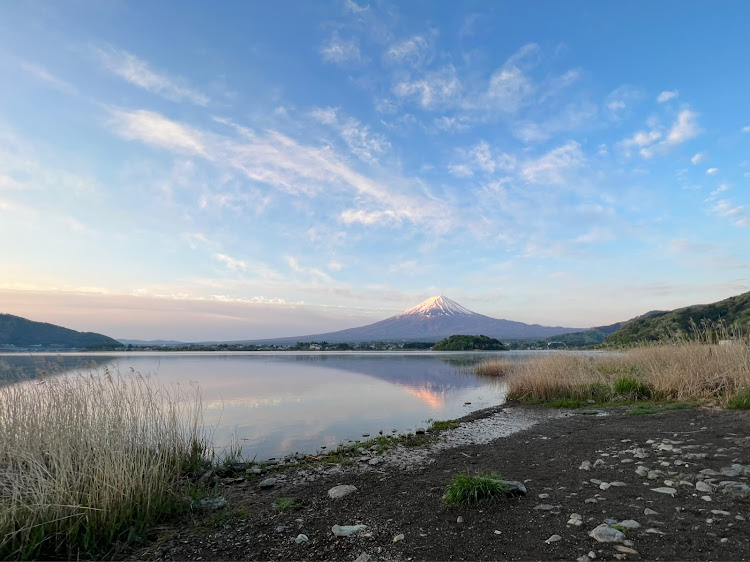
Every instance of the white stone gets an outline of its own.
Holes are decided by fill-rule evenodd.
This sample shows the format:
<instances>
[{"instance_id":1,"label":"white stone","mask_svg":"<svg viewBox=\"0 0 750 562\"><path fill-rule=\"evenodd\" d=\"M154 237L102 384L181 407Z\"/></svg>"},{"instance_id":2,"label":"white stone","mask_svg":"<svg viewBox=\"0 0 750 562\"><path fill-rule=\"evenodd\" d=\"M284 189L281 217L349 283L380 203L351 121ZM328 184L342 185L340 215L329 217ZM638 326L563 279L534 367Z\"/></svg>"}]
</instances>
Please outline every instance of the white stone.
<instances>
[{"instance_id":1,"label":"white stone","mask_svg":"<svg viewBox=\"0 0 750 562\"><path fill-rule=\"evenodd\" d=\"M620 531L611 527L606 524L601 524L591 531L590 530L589 536L602 543L621 542L625 539L625 535Z\"/></svg>"},{"instance_id":2,"label":"white stone","mask_svg":"<svg viewBox=\"0 0 750 562\"><path fill-rule=\"evenodd\" d=\"M332 530L333 534L338 537L343 537L350 536L368 528L366 525L358 524L360 525L346 525L342 526L338 525L333 525Z\"/></svg>"},{"instance_id":3,"label":"white stone","mask_svg":"<svg viewBox=\"0 0 750 562\"><path fill-rule=\"evenodd\" d=\"M328 494L329 498L333 499L337 499L342 498L350 494L357 492L357 488L352 485L338 485L328 490Z\"/></svg>"},{"instance_id":4,"label":"white stone","mask_svg":"<svg viewBox=\"0 0 750 562\"><path fill-rule=\"evenodd\" d=\"M555 534L551 536L546 540L545 541L546 544L550 544L554 542L560 541L562 538L560 535L556 534Z\"/></svg>"},{"instance_id":5,"label":"white stone","mask_svg":"<svg viewBox=\"0 0 750 562\"><path fill-rule=\"evenodd\" d=\"M666 494L668 494L674 497L676 493L676 489L675 489L671 487L660 487L656 488L651 488L651 491Z\"/></svg>"},{"instance_id":6,"label":"white stone","mask_svg":"<svg viewBox=\"0 0 750 562\"><path fill-rule=\"evenodd\" d=\"M309 539L307 535L303 534L299 534L294 540L296 544L300 544L304 542L308 542Z\"/></svg>"}]
</instances>

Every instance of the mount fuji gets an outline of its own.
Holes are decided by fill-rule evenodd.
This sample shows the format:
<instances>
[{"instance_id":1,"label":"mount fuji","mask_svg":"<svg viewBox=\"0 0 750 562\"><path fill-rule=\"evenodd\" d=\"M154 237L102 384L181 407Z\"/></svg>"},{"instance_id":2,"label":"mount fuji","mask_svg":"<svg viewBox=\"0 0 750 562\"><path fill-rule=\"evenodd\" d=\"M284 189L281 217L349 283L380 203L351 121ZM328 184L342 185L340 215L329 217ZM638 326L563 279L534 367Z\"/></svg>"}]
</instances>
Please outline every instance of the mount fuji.
<instances>
[{"instance_id":1,"label":"mount fuji","mask_svg":"<svg viewBox=\"0 0 750 562\"><path fill-rule=\"evenodd\" d=\"M387 342L406 341L436 341L454 334L483 335L500 339L517 339L540 338L581 331L580 328L548 327L535 324L531 325L520 322L493 318L473 312L443 295L429 298L416 306L384 320L365 326L327 333L269 340L264 341L283 343L291 343L301 341L326 341L331 343L381 341Z\"/></svg>"}]
</instances>

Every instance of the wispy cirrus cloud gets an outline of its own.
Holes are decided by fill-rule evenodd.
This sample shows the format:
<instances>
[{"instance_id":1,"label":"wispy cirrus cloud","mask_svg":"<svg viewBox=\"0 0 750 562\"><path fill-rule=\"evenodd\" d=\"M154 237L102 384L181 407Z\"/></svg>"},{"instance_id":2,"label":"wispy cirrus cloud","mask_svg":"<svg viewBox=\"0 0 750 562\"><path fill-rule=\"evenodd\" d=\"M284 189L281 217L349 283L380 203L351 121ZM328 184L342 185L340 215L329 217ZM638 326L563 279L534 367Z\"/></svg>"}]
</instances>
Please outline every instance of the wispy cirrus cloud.
<instances>
[{"instance_id":1,"label":"wispy cirrus cloud","mask_svg":"<svg viewBox=\"0 0 750 562\"><path fill-rule=\"evenodd\" d=\"M21 60L19 64L23 70L60 92L67 94L77 94L78 90L73 85L53 74L46 68L39 64L28 61Z\"/></svg>"},{"instance_id":2,"label":"wispy cirrus cloud","mask_svg":"<svg viewBox=\"0 0 750 562\"><path fill-rule=\"evenodd\" d=\"M330 195L334 193L348 194L351 205L339 214L339 220L346 224L360 223L366 225L408 222L429 225L431 229L442 230L452 223L450 210L444 203L424 195L424 186L414 184L412 180L383 172L384 180L373 179L353 169L329 146L313 146L300 143L278 131L270 130L259 133L224 119L216 119L217 124L228 126L234 135L199 129L169 119L158 113L141 110L111 109L109 125L115 134L127 140L140 142L180 154L189 153L203 158L219 169L239 173L247 180L275 188L288 194L316 197L323 193Z\"/></svg>"},{"instance_id":3,"label":"wispy cirrus cloud","mask_svg":"<svg viewBox=\"0 0 750 562\"><path fill-rule=\"evenodd\" d=\"M685 108L679 112L672 125L668 128L661 126L653 119L649 120L650 129L646 131L639 131L630 137L620 141L619 146L624 149L626 155L630 156L630 148L640 148L639 153L642 157L647 159L659 154L665 154L675 147L699 136L702 131L698 124L696 113L689 108ZM697 154L690 160L695 164L703 160L705 155Z\"/></svg>"},{"instance_id":4,"label":"wispy cirrus cloud","mask_svg":"<svg viewBox=\"0 0 750 562\"><path fill-rule=\"evenodd\" d=\"M586 164L586 159L578 142L571 141L563 145L553 149L539 158L526 161L522 166L521 171L522 178L530 183L544 185L564 185L569 180L570 173Z\"/></svg>"},{"instance_id":5,"label":"wispy cirrus cloud","mask_svg":"<svg viewBox=\"0 0 750 562\"><path fill-rule=\"evenodd\" d=\"M429 55L430 47L428 39L421 35L415 35L405 40L392 44L385 52L383 57L386 62L394 64L405 64L416 67L420 66L425 62Z\"/></svg>"},{"instance_id":6,"label":"wispy cirrus cloud","mask_svg":"<svg viewBox=\"0 0 750 562\"><path fill-rule=\"evenodd\" d=\"M105 69L134 85L151 92L171 101L180 102L185 101L200 106L207 106L210 101L209 97L188 85L184 78L170 76L166 73L153 70L147 62L127 51L108 46L92 48L93 54Z\"/></svg>"},{"instance_id":7,"label":"wispy cirrus cloud","mask_svg":"<svg viewBox=\"0 0 750 562\"><path fill-rule=\"evenodd\" d=\"M695 165L699 164L707 160L708 156L707 153L703 152L699 152L694 155L691 159L691 163Z\"/></svg>"},{"instance_id":8,"label":"wispy cirrus cloud","mask_svg":"<svg viewBox=\"0 0 750 562\"><path fill-rule=\"evenodd\" d=\"M657 98L657 103L664 103L670 100L678 97L679 93L677 90L667 91L666 90L661 92Z\"/></svg>"},{"instance_id":9,"label":"wispy cirrus cloud","mask_svg":"<svg viewBox=\"0 0 750 562\"><path fill-rule=\"evenodd\" d=\"M377 162L380 156L388 150L390 146L388 139L382 134L373 132L368 125L363 125L358 119L343 116L338 108L314 108L309 114L313 119L336 130L351 152L363 161L370 163Z\"/></svg>"},{"instance_id":10,"label":"wispy cirrus cloud","mask_svg":"<svg viewBox=\"0 0 750 562\"><path fill-rule=\"evenodd\" d=\"M481 141L469 149L456 149L458 160L448 165L448 169L451 174L458 177L468 177L480 172L492 174L498 171L509 171L514 169L516 165L516 158L506 153L494 150L486 141Z\"/></svg>"},{"instance_id":11,"label":"wispy cirrus cloud","mask_svg":"<svg viewBox=\"0 0 750 562\"><path fill-rule=\"evenodd\" d=\"M365 62L366 58L362 55L357 39L342 39L336 32L320 47L319 52L323 61L336 64L342 66L342 65L359 64Z\"/></svg>"},{"instance_id":12,"label":"wispy cirrus cloud","mask_svg":"<svg viewBox=\"0 0 750 562\"><path fill-rule=\"evenodd\" d=\"M439 69L427 72L416 78L411 78L395 83L392 90L394 95L400 98L415 99L424 110L433 110L455 106L460 101L462 92L462 85L453 65L447 65Z\"/></svg>"}]
</instances>

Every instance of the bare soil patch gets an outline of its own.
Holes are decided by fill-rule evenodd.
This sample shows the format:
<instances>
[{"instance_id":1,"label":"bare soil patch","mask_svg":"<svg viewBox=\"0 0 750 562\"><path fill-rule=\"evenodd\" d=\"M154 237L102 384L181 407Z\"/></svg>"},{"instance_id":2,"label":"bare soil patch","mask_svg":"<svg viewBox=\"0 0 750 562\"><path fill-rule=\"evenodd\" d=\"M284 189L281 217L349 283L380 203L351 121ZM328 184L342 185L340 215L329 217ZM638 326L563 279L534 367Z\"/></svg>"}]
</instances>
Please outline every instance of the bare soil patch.
<instances>
[{"instance_id":1,"label":"bare soil patch","mask_svg":"<svg viewBox=\"0 0 750 562\"><path fill-rule=\"evenodd\" d=\"M226 509L208 513L196 513L192 518L155 530L147 547L129 553L128 558L140 560L350 560L370 558L374 560L575 560L593 554L596 560L750 560L750 499L723 493L727 481L737 482L736 491L750 480L750 412L704 409L680 410L640 416L626 415L626 408L610 408L604 416L568 412L563 417L551 416L544 409L510 406L486 411L483 419L509 415L507 410L524 410L545 420L522 431L482 444L436 449L407 469L386 461L363 471L361 465L338 468L302 482L292 475L268 489L258 488L258 480L221 485L220 492L230 503ZM509 479L525 482L529 493L525 496L475 508L447 507L441 496L456 472L497 472ZM588 533L604 522L616 523L635 520L641 527L623 530L626 542L600 544ZM332 525L367 525L367 529L349 537L334 537ZM328 489L341 484L354 485L358 491L339 499L328 498ZM279 498L296 498L299 507L281 510L273 507ZM569 524L573 513L580 515L581 525ZM674 494L655 492L655 488L674 488ZM294 539L303 533L309 540L297 544ZM476 414L463 425L483 420Z\"/></svg>"}]
</instances>

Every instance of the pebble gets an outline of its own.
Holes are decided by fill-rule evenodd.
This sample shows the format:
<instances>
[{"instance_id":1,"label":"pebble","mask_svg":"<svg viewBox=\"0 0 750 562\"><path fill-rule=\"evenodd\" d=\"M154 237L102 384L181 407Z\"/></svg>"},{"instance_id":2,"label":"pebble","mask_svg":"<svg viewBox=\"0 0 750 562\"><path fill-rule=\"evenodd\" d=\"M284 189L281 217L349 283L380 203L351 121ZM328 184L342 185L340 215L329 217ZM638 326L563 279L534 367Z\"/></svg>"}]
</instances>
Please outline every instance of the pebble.
<instances>
[{"instance_id":1,"label":"pebble","mask_svg":"<svg viewBox=\"0 0 750 562\"><path fill-rule=\"evenodd\" d=\"M712 500L711 496L707 495L704 495L700 498L704 501L711 502Z\"/></svg>"},{"instance_id":2,"label":"pebble","mask_svg":"<svg viewBox=\"0 0 750 562\"><path fill-rule=\"evenodd\" d=\"M556 506L549 504L539 504L534 507L535 510L545 511L549 511L553 510L557 507Z\"/></svg>"},{"instance_id":3,"label":"pebble","mask_svg":"<svg viewBox=\"0 0 750 562\"><path fill-rule=\"evenodd\" d=\"M610 485L614 487L623 487L627 486L627 484L623 482L619 481L614 481L616 482L611 482Z\"/></svg>"},{"instance_id":4,"label":"pebble","mask_svg":"<svg viewBox=\"0 0 750 562\"><path fill-rule=\"evenodd\" d=\"M737 483L723 487L722 492L727 495L729 495L737 499L743 499L750 498L750 486L745 484Z\"/></svg>"},{"instance_id":5,"label":"pebble","mask_svg":"<svg viewBox=\"0 0 750 562\"><path fill-rule=\"evenodd\" d=\"M308 536L304 534L299 534L294 540L296 544L300 544L304 542L308 542L309 540Z\"/></svg>"},{"instance_id":6,"label":"pebble","mask_svg":"<svg viewBox=\"0 0 750 562\"><path fill-rule=\"evenodd\" d=\"M611 486L611 484L606 482L601 482L601 484L599 484L599 489L604 490L606 490L610 488Z\"/></svg>"},{"instance_id":7,"label":"pebble","mask_svg":"<svg viewBox=\"0 0 750 562\"><path fill-rule=\"evenodd\" d=\"M464 518L461 516L457 517L457 518L456 522L459 523L459 524L464 522Z\"/></svg>"},{"instance_id":8,"label":"pebble","mask_svg":"<svg viewBox=\"0 0 750 562\"><path fill-rule=\"evenodd\" d=\"M589 471L591 467L591 462L587 460L584 460L579 467L580 471L581 470Z\"/></svg>"},{"instance_id":9,"label":"pebble","mask_svg":"<svg viewBox=\"0 0 750 562\"><path fill-rule=\"evenodd\" d=\"M362 552L359 557L355 558L355 562L370 562L372 558L372 556L366 552Z\"/></svg>"},{"instance_id":10,"label":"pebble","mask_svg":"<svg viewBox=\"0 0 750 562\"><path fill-rule=\"evenodd\" d=\"M342 526L338 525L333 525L332 530L333 534L338 537L346 537L357 533L368 528L366 525L358 524L360 525L346 525Z\"/></svg>"},{"instance_id":11,"label":"pebble","mask_svg":"<svg viewBox=\"0 0 750 562\"><path fill-rule=\"evenodd\" d=\"M617 525L623 527L627 529L636 529L641 527L640 523L636 521L631 519L627 519L627 520L620 521Z\"/></svg>"},{"instance_id":12,"label":"pebble","mask_svg":"<svg viewBox=\"0 0 750 562\"><path fill-rule=\"evenodd\" d=\"M569 525L579 526L583 524L582 516L580 514L576 513L572 513L567 523Z\"/></svg>"},{"instance_id":13,"label":"pebble","mask_svg":"<svg viewBox=\"0 0 750 562\"><path fill-rule=\"evenodd\" d=\"M601 524L591 531L590 530L589 536L602 543L621 542L625 539L625 535L620 531L611 527L606 524Z\"/></svg>"},{"instance_id":14,"label":"pebble","mask_svg":"<svg viewBox=\"0 0 750 562\"><path fill-rule=\"evenodd\" d=\"M731 513L723 510L711 510L711 513L715 515L721 515L726 516L731 515Z\"/></svg>"},{"instance_id":15,"label":"pebble","mask_svg":"<svg viewBox=\"0 0 750 562\"><path fill-rule=\"evenodd\" d=\"M226 508L228 505L228 501L223 497L221 496L216 498L205 498L200 500L200 505L203 509L210 510L218 510Z\"/></svg>"},{"instance_id":16,"label":"pebble","mask_svg":"<svg viewBox=\"0 0 750 562\"><path fill-rule=\"evenodd\" d=\"M369 465L374 466L380 463L382 461L378 458L373 458L368 461L368 463Z\"/></svg>"},{"instance_id":17,"label":"pebble","mask_svg":"<svg viewBox=\"0 0 750 562\"><path fill-rule=\"evenodd\" d=\"M698 481L695 485L695 489L700 492L712 492L713 490L712 486L702 481Z\"/></svg>"},{"instance_id":18,"label":"pebble","mask_svg":"<svg viewBox=\"0 0 750 562\"><path fill-rule=\"evenodd\" d=\"M549 494L543 493L542 494L538 494L538 498L541 499L548 499L550 497Z\"/></svg>"},{"instance_id":19,"label":"pebble","mask_svg":"<svg viewBox=\"0 0 750 562\"><path fill-rule=\"evenodd\" d=\"M627 554L638 555L639 553L635 550L626 546L620 545L615 545L614 549L621 553Z\"/></svg>"},{"instance_id":20,"label":"pebble","mask_svg":"<svg viewBox=\"0 0 750 562\"><path fill-rule=\"evenodd\" d=\"M654 510L649 508L645 508L644 511L644 515L658 515L658 512Z\"/></svg>"},{"instance_id":21,"label":"pebble","mask_svg":"<svg viewBox=\"0 0 750 562\"><path fill-rule=\"evenodd\" d=\"M647 476L649 472L648 468L642 465L637 467L635 471L637 475L643 477Z\"/></svg>"},{"instance_id":22,"label":"pebble","mask_svg":"<svg viewBox=\"0 0 750 562\"><path fill-rule=\"evenodd\" d=\"M357 492L357 488L352 485L338 485L328 490L328 494L329 498L333 499L337 499L342 498L350 494Z\"/></svg>"},{"instance_id":23,"label":"pebble","mask_svg":"<svg viewBox=\"0 0 750 562\"><path fill-rule=\"evenodd\" d=\"M272 478L266 478L257 485L261 488L270 488L274 486L277 482L276 478L270 477Z\"/></svg>"},{"instance_id":24,"label":"pebble","mask_svg":"<svg viewBox=\"0 0 750 562\"><path fill-rule=\"evenodd\" d=\"M645 531L646 533L663 535L665 534L664 532L658 529L654 528L650 528Z\"/></svg>"},{"instance_id":25,"label":"pebble","mask_svg":"<svg viewBox=\"0 0 750 562\"><path fill-rule=\"evenodd\" d=\"M651 488L651 491L666 494L668 494L674 497L676 493L676 489L675 489L671 487L659 487L655 488Z\"/></svg>"},{"instance_id":26,"label":"pebble","mask_svg":"<svg viewBox=\"0 0 750 562\"><path fill-rule=\"evenodd\" d=\"M560 535L556 534L555 534L551 536L546 540L544 541L546 544L550 544L554 542L560 541L562 538Z\"/></svg>"},{"instance_id":27,"label":"pebble","mask_svg":"<svg viewBox=\"0 0 750 562\"><path fill-rule=\"evenodd\" d=\"M405 538L404 534L399 534L395 536L394 537L392 542L394 543L399 542L405 539Z\"/></svg>"}]
</instances>

